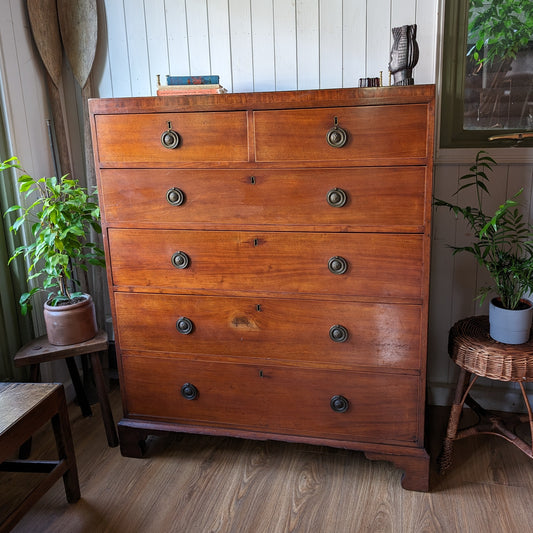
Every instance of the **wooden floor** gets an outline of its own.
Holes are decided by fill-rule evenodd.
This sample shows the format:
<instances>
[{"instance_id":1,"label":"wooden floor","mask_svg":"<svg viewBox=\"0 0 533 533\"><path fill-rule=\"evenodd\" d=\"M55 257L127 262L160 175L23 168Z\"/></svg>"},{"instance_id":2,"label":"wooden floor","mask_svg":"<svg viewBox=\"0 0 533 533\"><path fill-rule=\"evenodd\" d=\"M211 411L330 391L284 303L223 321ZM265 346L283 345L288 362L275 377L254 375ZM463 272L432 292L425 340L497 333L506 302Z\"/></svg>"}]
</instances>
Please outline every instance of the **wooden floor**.
<instances>
[{"instance_id":1,"label":"wooden floor","mask_svg":"<svg viewBox=\"0 0 533 533\"><path fill-rule=\"evenodd\" d=\"M118 448L108 448L97 404L93 418L82 418L78 408L71 405L70 413L80 476L82 498L76 505L66 503L62 482L58 482L31 510L17 526L15 532L115 533L184 532L286 533L432 532L505 533L530 531L533 523L533 461L502 439L490 436L479 436L456 443L454 464L446 477L440 477L433 465L431 494L404 491L400 485L401 472L389 463L368 461L361 453L302 445L189 435L151 438L147 459L122 458ZM0 515L4 514L12 501L23 493L32 475L0 473ZM445 422L442 414L432 411L431 428L432 457L436 456ZM35 438L32 456L43 457L43 450L53 447L52 432L47 429ZM119 393L115 390L111 393L114 415L118 421L121 412Z\"/></svg>"}]
</instances>

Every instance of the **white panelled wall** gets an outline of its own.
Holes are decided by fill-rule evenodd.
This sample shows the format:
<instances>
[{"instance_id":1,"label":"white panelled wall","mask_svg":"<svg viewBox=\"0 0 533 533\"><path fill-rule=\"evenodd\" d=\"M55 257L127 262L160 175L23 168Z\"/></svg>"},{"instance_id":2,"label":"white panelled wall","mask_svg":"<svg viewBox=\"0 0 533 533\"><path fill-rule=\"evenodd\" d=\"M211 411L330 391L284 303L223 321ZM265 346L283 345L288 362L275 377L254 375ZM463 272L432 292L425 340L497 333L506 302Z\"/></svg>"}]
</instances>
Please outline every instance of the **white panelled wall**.
<instances>
[{"instance_id":1,"label":"white panelled wall","mask_svg":"<svg viewBox=\"0 0 533 533\"><path fill-rule=\"evenodd\" d=\"M155 96L157 74L219 74L223 85L231 92L270 91L358 86L358 78L383 76L384 83L388 85L388 66L392 27L417 23L420 58L414 72L415 84L438 82L442 0L98 0L100 29L98 50L93 73L94 92L101 97ZM1 0L0 30L2 81L13 152L20 155L30 171L45 174L52 170L44 121L48 114L40 66L30 41L26 14L21 0ZM447 355L447 332L454 321L472 314L486 312L472 301L477 288L483 283L483 274L468 257L452 256L446 245L466 241L465 231L444 211L435 215L431 292L429 347L430 403L448 403L456 372ZM493 203L503 202L504 195L524 186L525 210L531 205L531 182L533 170L531 151L505 152L505 163L498 166ZM475 150L438 152L435 174L435 195L447 198L456 188L458 179L474 156ZM69 69L66 63L64 81L69 106L74 110L69 118L73 136L79 143L78 100ZM502 409L523 409L513 385L503 385L502 400L494 405ZM498 159L498 149L491 153ZM84 168L79 161L76 169ZM486 383L489 392L493 384Z\"/></svg>"}]
</instances>

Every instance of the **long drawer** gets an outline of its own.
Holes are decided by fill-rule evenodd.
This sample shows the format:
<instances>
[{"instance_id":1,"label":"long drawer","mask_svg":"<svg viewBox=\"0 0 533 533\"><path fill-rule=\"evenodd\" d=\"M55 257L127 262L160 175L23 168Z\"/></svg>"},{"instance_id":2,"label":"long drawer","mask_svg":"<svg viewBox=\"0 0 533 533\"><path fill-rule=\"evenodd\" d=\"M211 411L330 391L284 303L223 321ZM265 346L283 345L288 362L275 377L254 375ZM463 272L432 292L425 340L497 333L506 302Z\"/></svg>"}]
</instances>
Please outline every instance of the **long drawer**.
<instances>
[{"instance_id":1,"label":"long drawer","mask_svg":"<svg viewBox=\"0 0 533 533\"><path fill-rule=\"evenodd\" d=\"M108 232L113 285L118 286L171 289L175 291L196 289L233 291L365 296L377 298L384 297L421 298L423 235L334 233L198 231L142 230L112 229Z\"/></svg>"},{"instance_id":2,"label":"long drawer","mask_svg":"<svg viewBox=\"0 0 533 533\"><path fill-rule=\"evenodd\" d=\"M115 307L119 328L121 349L128 352L155 351L179 354L210 354L217 356L247 357L320 363L328 365L380 367L417 370L420 366L420 331L421 311L419 305L373 304L349 302L261 298L238 298L180 295L139 294L116 292Z\"/></svg>"},{"instance_id":3,"label":"long drawer","mask_svg":"<svg viewBox=\"0 0 533 533\"><path fill-rule=\"evenodd\" d=\"M246 112L235 112L130 114L118 115L96 115L97 147L100 164L104 166L118 163L133 167L137 163L155 163L178 164L190 162L242 162L248 160L248 149ZM170 129L178 134L178 145L174 148L168 148L162 142L162 137Z\"/></svg>"},{"instance_id":4,"label":"long drawer","mask_svg":"<svg viewBox=\"0 0 533 533\"><path fill-rule=\"evenodd\" d=\"M161 357L155 361L152 357L123 356L122 361L124 390L128 417L173 421L183 424L227 427L304 436L359 440L372 442L413 444L416 440L418 422L419 378L414 376L364 373L284 367L272 365L249 365L173 359Z\"/></svg>"},{"instance_id":5,"label":"long drawer","mask_svg":"<svg viewBox=\"0 0 533 533\"><path fill-rule=\"evenodd\" d=\"M257 162L302 161L327 161L340 164L364 164L372 161L376 164L389 165L391 160L400 159L405 164L412 164L413 159L424 159L428 157L428 107L422 104L409 105L346 107L311 109L292 109L254 112L254 127ZM346 132L346 142L341 148L329 145L326 136L329 130L335 127L335 123Z\"/></svg>"},{"instance_id":6,"label":"long drawer","mask_svg":"<svg viewBox=\"0 0 533 533\"><path fill-rule=\"evenodd\" d=\"M313 227L319 219L321 227L332 225L350 230L364 228L385 231L393 231L400 227L419 232L425 222L424 204L426 170L422 167L372 167L355 169L265 170L259 169L239 170L103 169L100 193L105 205L105 216L108 223L145 224L180 227L207 224L219 226L261 224Z\"/></svg>"}]
</instances>

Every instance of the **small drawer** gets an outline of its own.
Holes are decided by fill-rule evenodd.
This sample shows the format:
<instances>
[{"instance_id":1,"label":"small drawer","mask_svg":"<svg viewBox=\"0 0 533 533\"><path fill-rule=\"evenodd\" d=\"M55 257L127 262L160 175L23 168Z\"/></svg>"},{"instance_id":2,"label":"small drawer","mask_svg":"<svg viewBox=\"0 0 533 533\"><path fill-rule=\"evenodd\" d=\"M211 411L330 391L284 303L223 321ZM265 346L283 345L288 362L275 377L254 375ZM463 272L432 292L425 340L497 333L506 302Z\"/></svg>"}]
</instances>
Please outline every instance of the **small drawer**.
<instances>
[{"instance_id":1,"label":"small drawer","mask_svg":"<svg viewBox=\"0 0 533 533\"><path fill-rule=\"evenodd\" d=\"M246 112L193 112L191 113L177 113L102 115L95 115L96 126L98 158L102 167L110 165L133 166L137 164L177 164L196 162L243 162L248 160ZM168 134L169 129L174 132L173 136ZM173 147L173 138L178 144Z\"/></svg>"},{"instance_id":2,"label":"small drawer","mask_svg":"<svg viewBox=\"0 0 533 533\"><path fill-rule=\"evenodd\" d=\"M432 146L428 146L428 106L424 104L350 107L254 111L254 117L256 162L268 162L283 161L300 162L326 161L337 164L347 164L382 165L399 164L406 165L425 161ZM344 142L341 146L333 146L328 143L328 134L330 139L340 137L330 131L337 127L345 131Z\"/></svg>"},{"instance_id":3,"label":"small drawer","mask_svg":"<svg viewBox=\"0 0 533 533\"><path fill-rule=\"evenodd\" d=\"M419 389L419 378L415 376L365 373L285 367L272 365L251 365L183 360L161 357L124 356L122 360L123 384L126 402L127 416L172 421L184 424L245 429L318 438L361 440L373 442L413 444L417 441Z\"/></svg>"},{"instance_id":4,"label":"small drawer","mask_svg":"<svg viewBox=\"0 0 533 533\"><path fill-rule=\"evenodd\" d=\"M263 224L306 227L329 226L351 230L361 229L382 231L404 229L411 232L420 231L425 222L424 208L426 185L426 171L424 167L372 167L352 169L267 170L261 169L237 170L101 169L100 191L106 223L146 224L170 227L187 227L210 224L219 226Z\"/></svg>"},{"instance_id":5,"label":"small drawer","mask_svg":"<svg viewBox=\"0 0 533 533\"><path fill-rule=\"evenodd\" d=\"M204 296L144 294L115 292L115 307L119 340L122 350L129 352L152 351L180 354L208 354L241 358L259 358L290 361L303 361L348 367L394 368L415 370L420 367L421 315L420 306L410 305L262 298L239 298Z\"/></svg>"},{"instance_id":6,"label":"small drawer","mask_svg":"<svg viewBox=\"0 0 533 533\"><path fill-rule=\"evenodd\" d=\"M336 233L198 231L145 230L109 229L108 234L113 284L117 287L146 287L185 291L194 290L285 293L355 296L365 296L377 299L384 297L421 298L423 263L423 235Z\"/></svg>"}]
</instances>

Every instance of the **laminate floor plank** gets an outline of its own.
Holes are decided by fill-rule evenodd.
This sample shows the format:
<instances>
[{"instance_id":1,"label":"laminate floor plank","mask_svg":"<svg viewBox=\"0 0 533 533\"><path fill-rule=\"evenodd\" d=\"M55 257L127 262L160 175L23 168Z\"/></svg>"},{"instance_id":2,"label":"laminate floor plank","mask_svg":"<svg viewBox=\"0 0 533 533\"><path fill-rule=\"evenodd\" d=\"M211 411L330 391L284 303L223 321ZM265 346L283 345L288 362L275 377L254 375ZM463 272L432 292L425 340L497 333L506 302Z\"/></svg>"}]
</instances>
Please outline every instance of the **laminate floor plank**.
<instances>
[{"instance_id":1,"label":"laminate floor plank","mask_svg":"<svg viewBox=\"0 0 533 533\"><path fill-rule=\"evenodd\" d=\"M456 442L452 466L446 476L438 475L435 464L446 422L447 411L431 410L441 414L431 416L430 446L432 454L431 493L420 493L402 490L400 482L401 472L389 462L367 460L362 453L317 446L183 434L149 438L148 456L142 459L123 458L117 448L109 448L101 430L100 410L96 404L93 418L83 418L75 405L69 410L78 464L82 499L72 506L66 502L62 483L57 482L14 528L14 533L142 533L357 533L464 532L503 533L530 530L533 522L533 461L503 439L490 436L478 436ZM33 476L0 472L0 516L35 481ZM45 458L47 449L53 449L53 433L45 427L34 439L32 458ZM115 419L121 418L120 394L114 389L110 395Z\"/></svg>"}]
</instances>

